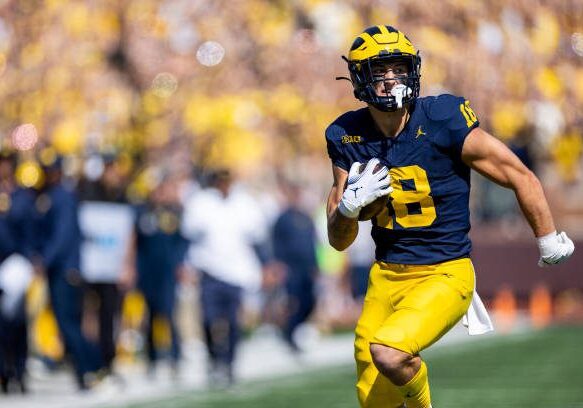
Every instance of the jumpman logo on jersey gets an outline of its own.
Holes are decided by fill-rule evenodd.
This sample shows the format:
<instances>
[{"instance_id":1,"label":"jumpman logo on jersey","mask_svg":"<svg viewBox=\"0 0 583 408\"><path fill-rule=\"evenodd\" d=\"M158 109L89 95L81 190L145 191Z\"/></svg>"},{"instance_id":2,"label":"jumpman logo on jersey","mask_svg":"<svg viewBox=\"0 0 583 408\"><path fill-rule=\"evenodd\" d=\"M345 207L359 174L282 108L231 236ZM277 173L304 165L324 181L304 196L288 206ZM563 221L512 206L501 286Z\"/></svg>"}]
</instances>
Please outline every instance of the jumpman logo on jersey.
<instances>
[{"instance_id":1,"label":"jumpman logo on jersey","mask_svg":"<svg viewBox=\"0 0 583 408\"><path fill-rule=\"evenodd\" d=\"M364 187L360 186L359 187L351 188L350 190L354 192L355 196L356 199L357 196L357 190L361 189L362 188Z\"/></svg>"},{"instance_id":2,"label":"jumpman logo on jersey","mask_svg":"<svg viewBox=\"0 0 583 408\"><path fill-rule=\"evenodd\" d=\"M416 136L415 137L416 139L423 135L427 135L426 134L422 129L422 126L419 126L417 130Z\"/></svg>"}]
</instances>

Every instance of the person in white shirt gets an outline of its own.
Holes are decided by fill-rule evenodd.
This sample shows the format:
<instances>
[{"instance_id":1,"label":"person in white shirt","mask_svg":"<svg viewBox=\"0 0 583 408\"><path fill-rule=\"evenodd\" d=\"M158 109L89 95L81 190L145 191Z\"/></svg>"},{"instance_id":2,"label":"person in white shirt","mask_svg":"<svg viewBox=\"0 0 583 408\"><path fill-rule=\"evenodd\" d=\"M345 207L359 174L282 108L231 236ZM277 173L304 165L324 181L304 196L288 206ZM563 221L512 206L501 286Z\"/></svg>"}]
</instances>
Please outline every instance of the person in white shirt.
<instances>
[{"instance_id":1,"label":"person in white shirt","mask_svg":"<svg viewBox=\"0 0 583 408\"><path fill-rule=\"evenodd\" d=\"M211 175L208 188L196 192L186 203L182 227L182 234L191 241L188 256L188 262L199 274L203 332L210 360L209 375L209 383L214 386L229 385L233 382L233 364L240 331L237 318L241 303L243 291L256 291L260 289L262 280L262 249L267 237L267 225L257 203L241 186L235 185L231 171L222 169L214 171Z\"/></svg>"}]
</instances>

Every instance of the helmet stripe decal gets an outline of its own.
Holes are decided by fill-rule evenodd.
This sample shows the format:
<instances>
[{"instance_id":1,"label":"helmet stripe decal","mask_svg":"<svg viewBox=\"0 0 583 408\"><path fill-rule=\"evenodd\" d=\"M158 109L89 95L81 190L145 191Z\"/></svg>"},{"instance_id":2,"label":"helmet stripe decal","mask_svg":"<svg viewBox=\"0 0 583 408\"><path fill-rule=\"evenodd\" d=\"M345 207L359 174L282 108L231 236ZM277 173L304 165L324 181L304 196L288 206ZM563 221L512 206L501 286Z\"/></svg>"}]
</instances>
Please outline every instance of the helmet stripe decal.
<instances>
[{"instance_id":1,"label":"helmet stripe decal","mask_svg":"<svg viewBox=\"0 0 583 408\"><path fill-rule=\"evenodd\" d=\"M378 26L380 30L383 35L384 36L388 36L389 34L389 32L386 26L384 25L380 25Z\"/></svg>"}]
</instances>

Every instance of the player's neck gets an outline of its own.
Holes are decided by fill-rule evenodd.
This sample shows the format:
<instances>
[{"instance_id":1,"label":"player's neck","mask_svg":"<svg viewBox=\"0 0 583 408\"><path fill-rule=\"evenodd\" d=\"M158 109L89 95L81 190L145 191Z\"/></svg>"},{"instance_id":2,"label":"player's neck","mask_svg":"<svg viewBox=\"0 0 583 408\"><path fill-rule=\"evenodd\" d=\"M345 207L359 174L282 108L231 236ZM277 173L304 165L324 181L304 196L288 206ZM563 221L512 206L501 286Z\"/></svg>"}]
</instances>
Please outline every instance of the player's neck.
<instances>
[{"instance_id":1,"label":"player's neck","mask_svg":"<svg viewBox=\"0 0 583 408\"><path fill-rule=\"evenodd\" d=\"M402 108L392 112L383 112L369 105L369 110L376 125L385 137L394 138L402 131L410 117L407 107Z\"/></svg>"}]
</instances>

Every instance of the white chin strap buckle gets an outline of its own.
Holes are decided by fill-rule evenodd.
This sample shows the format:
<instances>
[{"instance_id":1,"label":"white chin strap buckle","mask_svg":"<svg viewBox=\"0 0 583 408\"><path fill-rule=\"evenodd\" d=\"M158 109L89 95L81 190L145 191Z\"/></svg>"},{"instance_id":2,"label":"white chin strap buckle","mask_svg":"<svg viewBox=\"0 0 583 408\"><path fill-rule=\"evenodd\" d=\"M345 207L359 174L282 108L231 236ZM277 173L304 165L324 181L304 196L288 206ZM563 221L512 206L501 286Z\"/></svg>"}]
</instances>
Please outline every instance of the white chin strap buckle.
<instances>
[{"instance_id":1,"label":"white chin strap buckle","mask_svg":"<svg viewBox=\"0 0 583 408\"><path fill-rule=\"evenodd\" d=\"M394 86L393 86L390 92L393 97L394 95L397 105L398 109L403 107L403 99L405 96L409 97L412 93L412 89L403 84L398 84Z\"/></svg>"}]
</instances>

